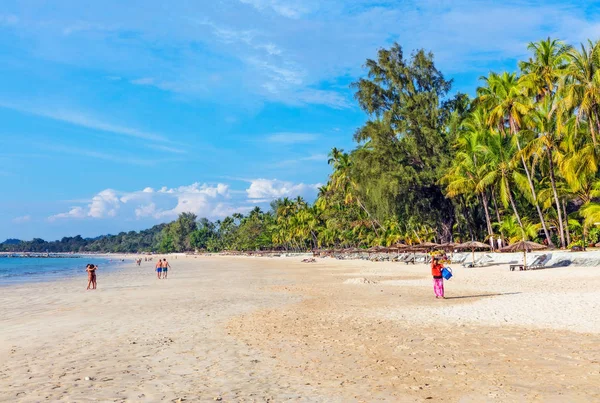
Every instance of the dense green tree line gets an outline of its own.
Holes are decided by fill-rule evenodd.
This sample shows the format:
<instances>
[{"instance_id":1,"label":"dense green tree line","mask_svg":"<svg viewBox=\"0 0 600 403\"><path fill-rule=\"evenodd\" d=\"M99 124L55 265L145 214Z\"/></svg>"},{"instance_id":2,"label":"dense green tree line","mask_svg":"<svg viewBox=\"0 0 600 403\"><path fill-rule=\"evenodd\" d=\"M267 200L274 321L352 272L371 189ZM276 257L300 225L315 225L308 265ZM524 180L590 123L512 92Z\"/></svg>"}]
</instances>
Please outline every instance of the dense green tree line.
<instances>
[{"instance_id":1,"label":"dense green tree line","mask_svg":"<svg viewBox=\"0 0 600 403\"><path fill-rule=\"evenodd\" d=\"M600 42L590 42L576 49L557 40L547 39L529 44L530 58L519 63L519 72L493 72L483 78L474 98L461 94L450 96L452 83L435 66L432 54L420 50L407 57L398 44L378 52L377 58L366 62L366 76L352 85L358 105L368 116L366 123L353 134L358 147L348 152L334 147L329 156L332 172L313 205L300 198L275 200L266 213L257 207L246 215L236 214L213 223L185 212L174 222L137 233L132 232L90 240L74 237L51 243L36 240L16 245L4 245L4 249L25 248L36 250L50 246L61 250L124 251L248 250L269 249L303 250L320 247L389 245L399 242L490 240L500 239L504 242L529 239L560 247L598 239L600 219L600 183L598 175L600 123Z\"/></svg>"},{"instance_id":2,"label":"dense green tree line","mask_svg":"<svg viewBox=\"0 0 600 403\"><path fill-rule=\"evenodd\" d=\"M159 244L163 237L163 231L167 224L159 224L149 229L138 232L134 231L127 232L123 232L117 235L107 235L96 238L83 238L79 235L74 237L64 237L60 240L48 242L42 239L36 238L30 241L10 242L0 244L0 251L10 252L23 251L44 253L45 252L114 252L120 253L157 250Z\"/></svg>"}]
</instances>

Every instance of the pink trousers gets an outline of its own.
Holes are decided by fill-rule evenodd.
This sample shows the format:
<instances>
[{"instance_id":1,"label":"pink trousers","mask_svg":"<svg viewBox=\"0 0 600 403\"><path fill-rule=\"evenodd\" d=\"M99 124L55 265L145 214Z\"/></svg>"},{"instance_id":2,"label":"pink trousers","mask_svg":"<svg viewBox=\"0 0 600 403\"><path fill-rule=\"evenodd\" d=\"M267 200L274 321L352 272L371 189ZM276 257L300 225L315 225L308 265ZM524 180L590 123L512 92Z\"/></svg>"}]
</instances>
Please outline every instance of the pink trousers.
<instances>
[{"instance_id":1,"label":"pink trousers","mask_svg":"<svg viewBox=\"0 0 600 403\"><path fill-rule=\"evenodd\" d=\"M434 278L433 280L434 290L436 297L443 297L444 295L444 289L443 280L442 278L438 279Z\"/></svg>"}]
</instances>

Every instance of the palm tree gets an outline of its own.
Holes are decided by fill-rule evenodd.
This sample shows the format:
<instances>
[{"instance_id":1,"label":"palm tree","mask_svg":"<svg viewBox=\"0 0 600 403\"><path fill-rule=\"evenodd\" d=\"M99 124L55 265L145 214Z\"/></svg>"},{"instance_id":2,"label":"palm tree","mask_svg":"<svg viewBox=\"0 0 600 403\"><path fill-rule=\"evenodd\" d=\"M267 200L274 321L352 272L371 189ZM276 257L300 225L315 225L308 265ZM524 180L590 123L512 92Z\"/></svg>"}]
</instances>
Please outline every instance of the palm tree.
<instances>
[{"instance_id":1,"label":"palm tree","mask_svg":"<svg viewBox=\"0 0 600 403\"><path fill-rule=\"evenodd\" d=\"M441 182L447 184L446 191L446 195L451 198L461 195L467 196L475 194L479 196L483 203L489 242L493 250L494 247L493 238L493 230L489 213L488 200L486 189L489 185L484 180L487 173L487 167L484 163L483 153L485 150L482 144L489 130L486 125L486 117L483 108L479 108L473 112L465 122L462 129L464 133L457 139L457 153L452 166L446 175L442 178Z\"/></svg>"},{"instance_id":2,"label":"palm tree","mask_svg":"<svg viewBox=\"0 0 600 403\"><path fill-rule=\"evenodd\" d=\"M378 221L373 218L362 202L358 193L359 188L358 184L353 178L351 172L353 165L350 155L334 148L330 154L331 155L330 162L333 165L334 171L331 176L331 180L330 182L332 191L338 191L345 195L344 200L345 204L351 204L355 201L367 215L372 224L373 230L378 233L375 223L380 228L382 228Z\"/></svg>"},{"instance_id":3,"label":"palm tree","mask_svg":"<svg viewBox=\"0 0 600 403\"><path fill-rule=\"evenodd\" d=\"M582 44L580 51L572 50L568 53L570 61L565 71L564 79L561 83L560 88L562 96L562 106L565 112L569 113L574 112L577 117L577 123L587 118L588 122L593 144L595 147L597 143L597 135L600 130L600 42L595 42L588 41L588 47Z\"/></svg>"},{"instance_id":4,"label":"palm tree","mask_svg":"<svg viewBox=\"0 0 600 403\"><path fill-rule=\"evenodd\" d=\"M536 190L533 183L532 176L522 153L519 135L524 119L532 108L531 101L523 89L519 84L516 74L504 72L501 76L495 73L490 73L489 77L481 77L486 85L477 89L478 97L477 102L487 109L489 112L488 124L492 127L497 127L501 133L506 134L507 127L510 135L514 138L519 152L515 157L520 158L531 194L532 204L535 206L549 246L554 246L547 228L543 214L537 200Z\"/></svg>"},{"instance_id":5,"label":"palm tree","mask_svg":"<svg viewBox=\"0 0 600 403\"><path fill-rule=\"evenodd\" d=\"M284 198L279 200L278 204L279 204L276 212L278 216L283 217L287 217L291 215L294 211L296 207L295 208L294 202L287 197Z\"/></svg>"},{"instance_id":6,"label":"palm tree","mask_svg":"<svg viewBox=\"0 0 600 403\"><path fill-rule=\"evenodd\" d=\"M548 162L548 171L558 219L558 223L561 247L566 247L563 223L562 210L557 188L555 163L556 155L555 151L559 146L562 140L562 131L557 125L557 121L555 115L556 110L551 96L546 96L542 102L538 104L536 109L532 111L528 119L528 125L537 136L525 147L524 152L528 156L545 154Z\"/></svg>"},{"instance_id":7,"label":"palm tree","mask_svg":"<svg viewBox=\"0 0 600 403\"><path fill-rule=\"evenodd\" d=\"M345 150L334 147L330 152L328 156L328 164L333 166L334 169L338 169L336 165L343 155L345 155L344 151Z\"/></svg>"},{"instance_id":8,"label":"palm tree","mask_svg":"<svg viewBox=\"0 0 600 403\"><path fill-rule=\"evenodd\" d=\"M521 85L529 91L531 95L535 97L538 102L551 95L555 92L557 84L564 75L568 62L568 53L572 50L571 46L567 45L563 42L555 39L548 38L547 39L529 43L527 48L533 53L533 57L526 61L520 61L519 66L523 74L519 80Z\"/></svg>"},{"instance_id":9,"label":"palm tree","mask_svg":"<svg viewBox=\"0 0 600 403\"><path fill-rule=\"evenodd\" d=\"M484 160L485 165L483 169L487 172L481 180L481 186L490 186L497 183L500 199L505 208L510 204L517 222L522 230L524 230L524 226L515 204L511 184L518 180L518 174L515 169L513 156L515 152L515 139L508 138L503 136L497 131L490 131L483 146Z\"/></svg>"}]
</instances>

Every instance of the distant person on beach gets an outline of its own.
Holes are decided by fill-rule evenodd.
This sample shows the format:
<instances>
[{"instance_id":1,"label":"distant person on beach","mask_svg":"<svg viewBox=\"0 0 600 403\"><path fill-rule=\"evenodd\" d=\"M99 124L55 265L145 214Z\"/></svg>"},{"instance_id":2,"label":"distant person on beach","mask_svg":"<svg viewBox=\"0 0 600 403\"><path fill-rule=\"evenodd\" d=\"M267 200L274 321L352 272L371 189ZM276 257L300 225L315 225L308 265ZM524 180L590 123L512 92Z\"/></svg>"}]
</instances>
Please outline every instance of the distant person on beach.
<instances>
[{"instance_id":1,"label":"distant person on beach","mask_svg":"<svg viewBox=\"0 0 600 403\"><path fill-rule=\"evenodd\" d=\"M88 274L88 283L87 290L89 290L91 286L94 291L96 288L96 272L97 266L90 264L86 265L86 270Z\"/></svg>"},{"instance_id":2,"label":"distant person on beach","mask_svg":"<svg viewBox=\"0 0 600 403\"><path fill-rule=\"evenodd\" d=\"M434 256L432 260L431 266L431 270L433 278L434 291L436 298L440 298L444 299L444 289L443 278L442 274L443 264L440 262L442 258L441 256Z\"/></svg>"},{"instance_id":3,"label":"distant person on beach","mask_svg":"<svg viewBox=\"0 0 600 403\"><path fill-rule=\"evenodd\" d=\"M155 266L157 273L157 278L160 279L161 279L162 269L162 263L161 259L159 259Z\"/></svg>"},{"instance_id":4,"label":"distant person on beach","mask_svg":"<svg viewBox=\"0 0 600 403\"><path fill-rule=\"evenodd\" d=\"M163 278L166 279L167 277L169 267L170 269L170 264L168 263L166 258L164 259L163 260L162 266L163 274Z\"/></svg>"}]
</instances>

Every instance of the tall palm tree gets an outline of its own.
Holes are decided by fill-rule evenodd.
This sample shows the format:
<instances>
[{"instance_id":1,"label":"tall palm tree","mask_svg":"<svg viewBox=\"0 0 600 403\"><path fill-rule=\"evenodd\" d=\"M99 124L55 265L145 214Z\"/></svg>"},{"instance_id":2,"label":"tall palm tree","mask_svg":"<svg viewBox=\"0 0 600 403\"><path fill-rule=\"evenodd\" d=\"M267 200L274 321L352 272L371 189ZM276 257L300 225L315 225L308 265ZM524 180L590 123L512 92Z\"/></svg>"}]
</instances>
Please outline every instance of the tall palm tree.
<instances>
[{"instance_id":1,"label":"tall palm tree","mask_svg":"<svg viewBox=\"0 0 600 403\"><path fill-rule=\"evenodd\" d=\"M446 175L442 178L441 182L447 184L446 191L446 195L451 198L461 195L468 197L471 195L478 195L482 201L485 215L489 241L492 248L494 248L493 237L493 229L489 213L488 200L486 189L488 185L484 180L487 173L487 167L484 163L484 153L485 149L482 144L489 131L486 124L486 117L483 108L479 108L471 114L462 127L463 133L457 140L457 147L458 151L456 155L452 166Z\"/></svg>"},{"instance_id":2,"label":"tall palm tree","mask_svg":"<svg viewBox=\"0 0 600 403\"><path fill-rule=\"evenodd\" d=\"M514 144L516 140L504 136L496 131L490 131L483 146L485 159L484 161L485 165L483 169L488 173L481 179L481 186L490 186L493 184L498 184L498 190L501 202L506 207L510 204L517 222L522 230L524 230L524 225L516 206L513 195L512 185L518 178L518 174L515 169L515 163L513 158L516 148Z\"/></svg>"},{"instance_id":3,"label":"tall palm tree","mask_svg":"<svg viewBox=\"0 0 600 403\"><path fill-rule=\"evenodd\" d=\"M334 148L331 153L330 164L333 165L334 171L331 176L331 191L340 191L345 195L344 200L346 204L351 204L355 202L366 214L371 222L374 231L378 233L376 225L380 228L382 228L381 224L375 219L374 219L361 200L359 193L359 188L358 183L353 179L352 172L353 164L350 155Z\"/></svg>"},{"instance_id":4,"label":"tall palm tree","mask_svg":"<svg viewBox=\"0 0 600 403\"><path fill-rule=\"evenodd\" d=\"M596 42L588 41L588 47L582 44L580 51L572 50L568 53L570 60L561 83L560 88L562 99L562 106L566 113L574 112L577 117L577 123L587 118L588 122L593 144L595 147L597 143L597 136L600 131L600 42Z\"/></svg>"},{"instance_id":5,"label":"tall palm tree","mask_svg":"<svg viewBox=\"0 0 600 403\"><path fill-rule=\"evenodd\" d=\"M527 121L528 125L537 136L525 147L524 151L528 156L545 154L548 162L548 171L558 219L561 247L567 247L564 232L561 204L558 193L557 187L555 163L557 156L555 151L559 146L562 140L562 130L557 126L557 122L555 114L556 110L551 96L546 96L543 101L537 104L537 108L532 111Z\"/></svg>"},{"instance_id":6,"label":"tall palm tree","mask_svg":"<svg viewBox=\"0 0 600 403\"><path fill-rule=\"evenodd\" d=\"M551 95L556 91L557 82L564 76L569 60L568 53L572 50L571 46L567 45L563 42L555 39L548 38L547 39L529 43L527 48L534 54L528 60L519 62L519 66L523 74L519 80L521 85L529 91L531 96L534 96L538 102Z\"/></svg>"},{"instance_id":7,"label":"tall palm tree","mask_svg":"<svg viewBox=\"0 0 600 403\"><path fill-rule=\"evenodd\" d=\"M525 117L532 109L531 101L524 90L519 84L516 74L504 72L500 75L494 73L490 73L489 77L481 77L486 85L477 89L478 97L477 102L489 111L488 125L496 128L505 135L508 128L509 133L514 139L519 152L515 156L520 159L525 173L528 186L531 193L532 204L536 207L537 212L549 246L554 246L549 233L544 217L537 199L537 195L530 170L521 151L521 147L519 135Z\"/></svg>"}]
</instances>

